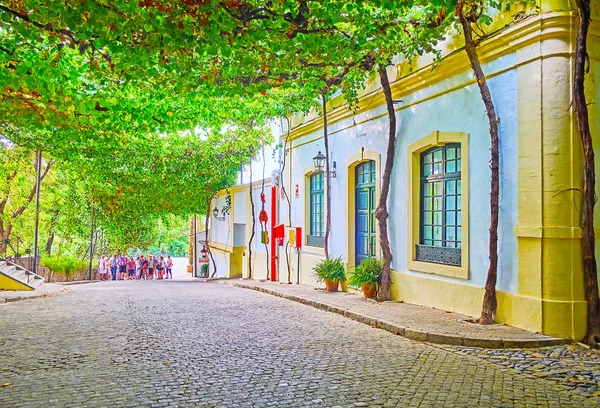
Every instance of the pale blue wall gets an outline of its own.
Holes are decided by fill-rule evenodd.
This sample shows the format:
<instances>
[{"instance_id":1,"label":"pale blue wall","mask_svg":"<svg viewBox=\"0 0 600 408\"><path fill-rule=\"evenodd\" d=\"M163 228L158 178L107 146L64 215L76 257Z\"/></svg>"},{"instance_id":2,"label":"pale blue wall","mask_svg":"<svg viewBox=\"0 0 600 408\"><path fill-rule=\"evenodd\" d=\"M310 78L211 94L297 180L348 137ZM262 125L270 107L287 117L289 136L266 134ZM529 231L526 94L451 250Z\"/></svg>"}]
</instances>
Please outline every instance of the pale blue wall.
<instances>
[{"instance_id":1,"label":"pale blue wall","mask_svg":"<svg viewBox=\"0 0 600 408\"><path fill-rule=\"evenodd\" d=\"M488 269L489 201L490 182L489 153L490 142L488 121L478 88L475 84L436 96L471 79L473 74L469 71L402 98L404 108L397 113L398 125L396 158L389 201L390 215L390 236L394 258L393 267L397 270L438 279L483 287ZM407 181L408 145L436 130L444 132L463 132L469 134L470 226L470 280L465 280L407 271ZM501 168L500 225L500 248L498 289L515 294L517 288L517 243L512 230L517 223L517 82L516 71L509 68L515 64L515 55L509 55L483 66L486 71L506 70L501 75L491 78L489 82L500 121ZM332 180L332 228L330 245L332 256L345 256L348 236L347 221L347 172L345 161L363 148L381 153L383 169L387 144L388 118L384 116L353 127L352 119L341 121L329 127L330 137L331 160L337 162L337 178ZM295 140L292 155L292 188L298 182L300 189L300 199L292 198L292 224L303 225L305 184L303 171L312 165L312 159L320 149L324 153L322 130ZM357 114L354 119L358 123L385 113L385 107L381 106L369 111Z\"/></svg>"},{"instance_id":2,"label":"pale blue wall","mask_svg":"<svg viewBox=\"0 0 600 408\"><path fill-rule=\"evenodd\" d=\"M470 236L470 277L469 284L484 287L487 272L490 213L489 208L490 177L491 173L489 167L490 147L489 124L477 85L473 84L466 88L457 90L401 111L398 115L399 127L394 176L390 199L391 215L391 236L394 253L394 267L406 272L407 240L406 207L408 155L407 149L410 144L434 131L451 132L463 132L469 134ZM499 272L498 289L515 293L517 286L517 244L512 229L517 223L517 98L516 90L517 82L515 71L510 71L489 81L500 122L501 160L501 176L499 246ZM457 279L438 277L439 279L465 282ZM412 96L404 99L409 104Z\"/></svg>"}]
</instances>

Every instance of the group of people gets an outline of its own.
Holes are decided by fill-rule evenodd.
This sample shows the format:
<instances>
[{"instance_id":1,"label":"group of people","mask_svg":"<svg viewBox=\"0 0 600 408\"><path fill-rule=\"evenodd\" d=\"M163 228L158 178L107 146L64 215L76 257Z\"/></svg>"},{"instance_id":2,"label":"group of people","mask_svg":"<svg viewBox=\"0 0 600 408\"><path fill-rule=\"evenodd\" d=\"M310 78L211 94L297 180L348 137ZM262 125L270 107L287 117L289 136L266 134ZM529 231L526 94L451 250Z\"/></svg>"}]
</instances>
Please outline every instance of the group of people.
<instances>
[{"instance_id":1,"label":"group of people","mask_svg":"<svg viewBox=\"0 0 600 408\"><path fill-rule=\"evenodd\" d=\"M148 256L128 257L124 254L107 257L103 255L98 259L98 270L101 280L123 280L146 279L172 279L172 275L173 261L169 255L165 260L163 256Z\"/></svg>"}]
</instances>

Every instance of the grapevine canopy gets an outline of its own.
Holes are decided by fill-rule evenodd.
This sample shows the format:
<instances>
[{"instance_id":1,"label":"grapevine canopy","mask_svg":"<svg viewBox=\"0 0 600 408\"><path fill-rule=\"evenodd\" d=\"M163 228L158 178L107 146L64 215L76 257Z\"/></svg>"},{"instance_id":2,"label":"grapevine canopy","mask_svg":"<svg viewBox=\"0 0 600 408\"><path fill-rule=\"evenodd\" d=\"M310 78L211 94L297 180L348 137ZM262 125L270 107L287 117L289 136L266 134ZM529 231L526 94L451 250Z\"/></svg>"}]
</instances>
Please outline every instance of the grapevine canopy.
<instances>
[{"instance_id":1,"label":"grapevine canopy","mask_svg":"<svg viewBox=\"0 0 600 408\"><path fill-rule=\"evenodd\" d=\"M342 92L351 104L375 65L388 65L394 55L402 54L407 58L432 51L444 35L457 2L446 0L367 1L251 0L191 1L169 0L124 1L120 0L77 1L71 0L9 0L0 2L0 133L17 144L42 151L77 168L88 184L89 199L104 214L113 217L163 213L188 213L201 210L209 194L232 183L241 163L247 163L264 141L269 139L269 120L311 110L321 95Z\"/></svg>"}]
</instances>

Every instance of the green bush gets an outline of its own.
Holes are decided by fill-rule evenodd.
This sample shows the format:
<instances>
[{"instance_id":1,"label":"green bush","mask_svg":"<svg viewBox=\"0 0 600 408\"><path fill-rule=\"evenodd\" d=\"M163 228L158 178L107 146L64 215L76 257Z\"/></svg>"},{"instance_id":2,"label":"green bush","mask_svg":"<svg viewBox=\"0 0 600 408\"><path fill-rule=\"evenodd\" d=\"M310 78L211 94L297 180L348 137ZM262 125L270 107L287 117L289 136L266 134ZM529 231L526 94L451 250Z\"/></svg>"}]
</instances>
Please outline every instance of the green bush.
<instances>
[{"instance_id":1,"label":"green bush","mask_svg":"<svg viewBox=\"0 0 600 408\"><path fill-rule=\"evenodd\" d=\"M346 280L344 267L343 262L341 257L337 258L327 258L317 264L313 269L313 273L319 283L320 282L329 281L336 282L340 281L343 282Z\"/></svg>"},{"instance_id":2,"label":"green bush","mask_svg":"<svg viewBox=\"0 0 600 408\"><path fill-rule=\"evenodd\" d=\"M77 271L84 270L88 267L88 263L77 258L72 257L68 256L43 256L40 262L41 266L47 267L49 269L53 272L59 274L70 276Z\"/></svg>"},{"instance_id":3,"label":"green bush","mask_svg":"<svg viewBox=\"0 0 600 408\"><path fill-rule=\"evenodd\" d=\"M378 280L383 268L383 261L376 258L365 258L358 266L354 267L354 271L348 281L349 285L356 288L361 288L363 284L375 284L378 290Z\"/></svg>"}]
</instances>

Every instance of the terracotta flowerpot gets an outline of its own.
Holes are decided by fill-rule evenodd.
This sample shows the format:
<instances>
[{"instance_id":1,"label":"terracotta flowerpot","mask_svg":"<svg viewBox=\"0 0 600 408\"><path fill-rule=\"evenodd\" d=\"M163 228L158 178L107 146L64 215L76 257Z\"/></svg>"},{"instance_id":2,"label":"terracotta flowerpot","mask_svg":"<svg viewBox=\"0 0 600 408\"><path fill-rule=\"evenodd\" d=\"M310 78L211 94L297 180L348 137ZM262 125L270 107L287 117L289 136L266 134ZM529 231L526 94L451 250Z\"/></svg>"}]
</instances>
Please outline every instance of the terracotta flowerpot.
<instances>
[{"instance_id":1,"label":"terracotta flowerpot","mask_svg":"<svg viewBox=\"0 0 600 408\"><path fill-rule=\"evenodd\" d=\"M187 265L187 272L191 273L192 271L193 273L193 266L191 265Z\"/></svg>"},{"instance_id":2,"label":"terracotta flowerpot","mask_svg":"<svg viewBox=\"0 0 600 408\"><path fill-rule=\"evenodd\" d=\"M326 280L325 283L327 291L332 292L337 292L338 290L339 281L330 281Z\"/></svg>"},{"instance_id":3,"label":"terracotta flowerpot","mask_svg":"<svg viewBox=\"0 0 600 408\"><path fill-rule=\"evenodd\" d=\"M376 291L376 285L374 284L364 284L362 285L363 295L365 299L369 299L373 297Z\"/></svg>"}]
</instances>

